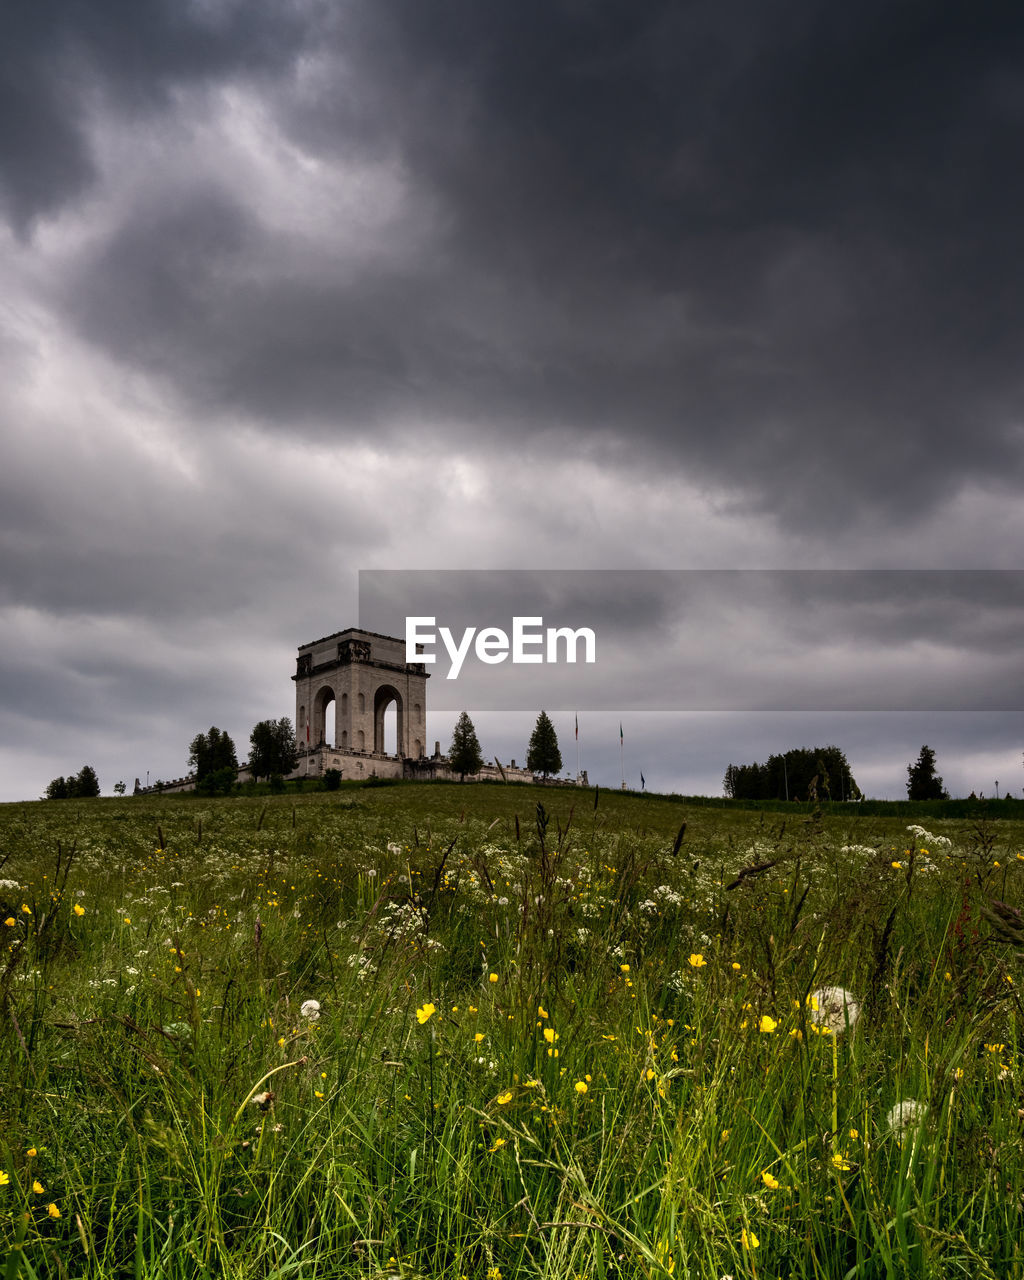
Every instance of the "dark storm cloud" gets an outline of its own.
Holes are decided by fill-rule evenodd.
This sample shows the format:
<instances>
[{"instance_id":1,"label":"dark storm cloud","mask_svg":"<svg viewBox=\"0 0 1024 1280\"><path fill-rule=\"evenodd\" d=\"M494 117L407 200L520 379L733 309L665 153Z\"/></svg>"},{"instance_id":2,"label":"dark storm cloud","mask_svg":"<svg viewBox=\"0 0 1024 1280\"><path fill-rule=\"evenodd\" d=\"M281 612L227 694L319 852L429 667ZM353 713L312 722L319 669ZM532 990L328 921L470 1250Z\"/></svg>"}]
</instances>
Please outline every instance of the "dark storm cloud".
<instances>
[{"instance_id":1,"label":"dark storm cloud","mask_svg":"<svg viewBox=\"0 0 1024 1280\"><path fill-rule=\"evenodd\" d=\"M9 6L4 18L0 57L0 201L16 228L26 232L37 217L59 211L63 205L86 192L97 175L85 117L97 94L122 112L147 114L169 109L172 90L244 71L251 73L284 66L303 38L305 25L300 19L301 5L281 5L269 0L246 0L245 5L215 0L89 0L73 5L60 0L41 0L34 4Z\"/></svg>"},{"instance_id":2,"label":"dark storm cloud","mask_svg":"<svg viewBox=\"0 0 1024 1280\"><path fill-rule=\"evenodd\" d=\"M328 238L305 243L265 224L245 191L183 190L157 213L134 210L70 279L75 315L96 343L170 375L196 401L327 434L414 420L446 421L461 446L487 450L513 430L556 449L586 446L621 465L671 467L746 491L749 502L799 529L876 516L900 524L947 500L968 480L1012 491L1021 481L1021 217L1024 98L1018 77L1024 22L1015 8L945 9L929 5L676 5L405 2L319 12L305 39L327 68L313 91L264 81L274 120L309 155L335 166L371 159L398 164L409 183L407 221L396 226L390 254L337 264ZM156 83L239 73L254 62L289 64L298 36L250 9L234 10L214 35L183 21L174 48L153 67ZM123 97L144 93L137 67L125 88L110 53L100 67ZM424 235L419 252L402 251L412 228Z\"/></svg>"}]
</instances>

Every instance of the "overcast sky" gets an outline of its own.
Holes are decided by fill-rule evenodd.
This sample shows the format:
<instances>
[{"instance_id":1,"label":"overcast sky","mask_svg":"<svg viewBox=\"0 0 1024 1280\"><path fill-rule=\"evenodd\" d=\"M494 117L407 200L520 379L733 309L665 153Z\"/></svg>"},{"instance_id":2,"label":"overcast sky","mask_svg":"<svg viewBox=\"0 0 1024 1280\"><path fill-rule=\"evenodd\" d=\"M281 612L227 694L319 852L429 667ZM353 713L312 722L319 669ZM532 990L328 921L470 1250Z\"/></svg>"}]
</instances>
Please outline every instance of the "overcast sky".
<instances>
[{"instance_id":1,"label":"overcast sky","mask_svg":"<svg viewBox=\"0 0 1024 1280\"><path fill-rule=\"evenodd\" d=\"M296 646L356 623L358 569L1019 569L1024 549L1024 74L1024 15L1017 5L600 2L507 0L41 0L11 9L0 46L0 800L38 797L51 778L93 763L103 784L183 774L192 736L215 723L245 748L254 721L293 713ZM875 654L958 690L986 689L979 702L793 711L774 688L761 712L649 710L666 671L622 653L615 678L635 682L626 764L629 781L663 789L719 792L725 767L793 746L839 743L869 794L904 796L907 764L928 741L953 793L1024 787L1016 616L952 617L936 578L920 574L913 605L867 625ZM618 714L606 706L581 735L592 780L619 783ZM479 713L484 753L522 757L536 707ZM811 595L804 607L813 631L861 613ZM701 670L724 643L709 627L704 651L670 642ZM448 745L454 714L431 711L427 736ZM562 708L563 754L575 765L572 713ZM922 644L922 618L933 620L935 645Z\"/></svg>"}]
</instances>

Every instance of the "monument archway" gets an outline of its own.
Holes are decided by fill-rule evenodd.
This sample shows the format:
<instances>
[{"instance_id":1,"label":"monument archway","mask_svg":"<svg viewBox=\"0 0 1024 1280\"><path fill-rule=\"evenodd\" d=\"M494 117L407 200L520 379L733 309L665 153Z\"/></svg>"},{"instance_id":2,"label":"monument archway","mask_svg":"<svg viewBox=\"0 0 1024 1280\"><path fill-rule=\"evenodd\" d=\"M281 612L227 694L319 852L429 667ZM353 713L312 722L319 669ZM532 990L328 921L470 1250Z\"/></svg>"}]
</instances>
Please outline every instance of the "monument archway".
<instances>
[{"instance_id":1,"label":"monument archway","mask_svg":"<svg viewBox=\"0 0 1024 1280\"><path fill-rule=\"evenodd\" d=\"M300 752L306 748L305 719L309 714L311 749L332 738L336 750L380 756L385 754L385 717L392 704L395 708L397 757L404 759L421 757L426 739L426 672L423 663L407 663L403 639L351 628L299 647L296 674L296 737ZM328 734L325 719L328 706L333 700L335 711L334 733Z\"/></svg>"}]
</instances>

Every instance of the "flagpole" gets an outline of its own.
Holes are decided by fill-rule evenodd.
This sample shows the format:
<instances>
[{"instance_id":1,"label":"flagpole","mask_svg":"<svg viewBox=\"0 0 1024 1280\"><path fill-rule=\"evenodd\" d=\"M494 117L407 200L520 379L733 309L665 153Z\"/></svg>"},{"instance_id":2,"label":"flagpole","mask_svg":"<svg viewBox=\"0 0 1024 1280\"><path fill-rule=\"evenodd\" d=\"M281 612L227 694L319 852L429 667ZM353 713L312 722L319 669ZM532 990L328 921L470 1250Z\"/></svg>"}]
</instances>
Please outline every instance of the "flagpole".
<instances>
[{"instance_id":1,"label":"flagpole","mask_svg":"<svg viewBox=\"0 0 1024 1280\"><path fill-rule=\"evenodd\" d=\"M580 765L580 751L578 725L578 712L575 719L575 732L577 756L577 771L576 778L577 784L579 784L581 772Z\"/></svg>"},{"instance_id":2,"label":"flagpole","mask_svg":"<svg viewBox=\"0 0 1024 1280\"><path fill-rule=\"evenodd\" d=\"M620 721L620 764L622 779L622 789L625 789L624 762L624 740L622 726Z\"/></svg>"}]
</instances>

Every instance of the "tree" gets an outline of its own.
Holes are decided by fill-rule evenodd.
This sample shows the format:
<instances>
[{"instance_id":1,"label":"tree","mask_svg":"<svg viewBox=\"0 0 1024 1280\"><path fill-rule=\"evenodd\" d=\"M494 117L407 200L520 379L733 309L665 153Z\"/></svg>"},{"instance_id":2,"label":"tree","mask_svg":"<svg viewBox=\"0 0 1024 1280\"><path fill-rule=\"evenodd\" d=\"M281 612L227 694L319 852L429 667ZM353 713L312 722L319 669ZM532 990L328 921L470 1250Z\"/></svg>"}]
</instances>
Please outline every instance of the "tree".
<instances>
[{"instance_id":1,"label":"tree","mask_svg":"<svg viewBox=\"0 0 1024 1280\"><path fill-rule=\"evenodd\" d=\"M68 781L65 777L60 776L50 781L46 789L45 798L50 799L64 799L69 797Z\"/></svg>"},{"instance_id":2,"label":"tree","mask_svg":"<svg viewBox=\"0 0 1024 1280\"><path fill-rule=\"evenodd\" d=\"M126 783L122 780L114 784L114 790L117 795L122 796L126 793Z\"/></svg>"},{"instance_id":3,"label":"tree","mask_svg":"<svg viewBox=\"0 0 1024 1280\"><path fill-rule=\"evenodd\" d=\"M562 767L562 759L554 726L544 710L541 710L530 739L527 751L527 767L534 773L541 773L546 779L549 774L558 774Z\"/></svg>"},{"instance_id":4,"label":"tree","mask_svg":"<svg viewBox=\"0 0 1024 1280\"><path fill-rule=\"evenodd\" d=\"M907 766L908 778L907 785L908 799L913 800L934 800L949 799L949 794L945 791L942 778L936 774L936 758L934 750L923 744L918 759L914 764Z\"/></svg>"},{"instance_id":5,"label":"tree","mask_svg":"<svg viewBox=\"0 0 1024 1280\"><path fill-rule=\"evenodd\" d=\"M198 734L190 745L189 766L195 775L197 786L207 775L228 767L237 771L238 765L235 745L229 735L212 725L207 734Z\"/></svg>"},{"instance_id":6,"label":"tree","mask_svg":"<svg viewBox=\"0 0 1024 1280\"><path fill-rule=\"evenodd\" d=\"M456 724L448 754L449 764L452 770L460 775L460 780L464 780L465 775L478 773L483 763L483 758L475 729L467 713L462 711Z\"/></svg>"},{"instance_id":7,"label":"tree","mask_svg":"<svg viewBox=\"0 0 1024 1280\"><path fill-rule=\"evenodd\" d=\"M289 718L285 717L278 720L263 720L255 725L250 736L249 768L254 780L275 775L283 776L293 771L297 765L298 753L293 727Z\"/></svg>"},{"instance_id":8,"label":"tree","mask_svg":"<svg viewBox=\"0 0 1024 1280\"><path fill-rule=\"evenodd\" d=\"M97 775L94 769L86 763L73 780L69 780L69 793L76 798L92 798L100 796L100 787Z\"/></svg>"}]
</instances>

